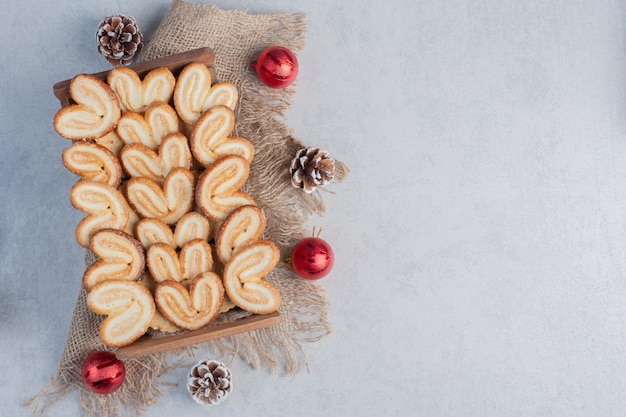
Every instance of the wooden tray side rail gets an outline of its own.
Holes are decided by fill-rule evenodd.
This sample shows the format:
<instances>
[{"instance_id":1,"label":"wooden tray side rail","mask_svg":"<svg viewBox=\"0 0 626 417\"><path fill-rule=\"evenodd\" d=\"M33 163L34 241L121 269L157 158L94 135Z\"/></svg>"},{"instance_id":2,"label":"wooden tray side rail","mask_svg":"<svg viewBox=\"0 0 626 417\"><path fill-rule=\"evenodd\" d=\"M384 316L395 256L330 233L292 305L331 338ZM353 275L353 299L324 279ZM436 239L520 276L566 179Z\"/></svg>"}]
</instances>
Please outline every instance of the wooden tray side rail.
<instances>
[{"instance_id":1,"label":"wooden tray side rail","mask_svg":"<svg viewBox=\"0 0 626 417\"><path fill-rule=\"evenodd\" d=\"M265 315L252 315L233 322L223 324L194 331L189 331L173 335L154 338L147 335L142 337L131 345L116 349L116 355L121 359L133 358L161 352L171 350L179 349L191 345L241 333L259 329L271 326L280 323L281 318L279 312L276 312Z\"/></svg>"}]
</instances>

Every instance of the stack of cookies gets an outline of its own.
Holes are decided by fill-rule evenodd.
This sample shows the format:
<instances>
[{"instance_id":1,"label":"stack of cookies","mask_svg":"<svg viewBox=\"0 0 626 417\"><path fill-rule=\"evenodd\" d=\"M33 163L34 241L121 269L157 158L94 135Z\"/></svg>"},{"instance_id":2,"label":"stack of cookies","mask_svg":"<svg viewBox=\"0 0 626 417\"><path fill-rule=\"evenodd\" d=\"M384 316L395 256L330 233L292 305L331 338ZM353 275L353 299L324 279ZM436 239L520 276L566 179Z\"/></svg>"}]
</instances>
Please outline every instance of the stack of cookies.
<instances>
[{"instance_id":1,"label":"stack of cookies","mask_svg":"<svg viewBox=\"0 0 626 417\"><path fill-rule=\"evenodd\" d=\"M233 135L238 92L233 84L224 82L212 84L210 69L200 62L186 64L177 77L166 67L151 70L142 78L130 67L117 67L109 72L106 81L85 73L74 77L70 84L71 103L58 111L54 118L54 127L59 135L74 142L63 153L63 162L67 169L80 177L69 193L72 206L86 214L76 227L76 242L97 255L97 261L84 271L83 286L87 293L87 305L94 312L105 316L100 329L100 338L108 346L119 347L131 344L151 328L164 332L199 329L211 323L220 313L236 307L255 314L267 314L278 310L281 295L264 277L277 265L280 255L277 246L262 238L266 224L263 211L249 194L240 191L248 177L255 149L248 140Z\"/></svg>"}]
</instances>

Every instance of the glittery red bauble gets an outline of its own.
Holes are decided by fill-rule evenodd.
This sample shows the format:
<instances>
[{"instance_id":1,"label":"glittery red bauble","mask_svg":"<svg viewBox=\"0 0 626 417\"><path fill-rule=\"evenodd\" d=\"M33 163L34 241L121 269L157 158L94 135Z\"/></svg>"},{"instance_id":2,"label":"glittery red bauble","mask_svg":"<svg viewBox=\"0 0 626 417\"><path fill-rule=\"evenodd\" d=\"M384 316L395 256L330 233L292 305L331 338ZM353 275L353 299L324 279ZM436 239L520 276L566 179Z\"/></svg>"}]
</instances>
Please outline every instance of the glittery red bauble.
<instances>
[{"instance_id":1,"label":"glittery red bauble","mask_svg":"<svg viewBox=\"0 0 626 417\"><path fill-rule=\"evenodd\" d=\"M298 62L295 54L287 48L279 46L274 46L266 49L260 54L256 61L252 64L252 68L265 85L274 88L282 88L286 87L294 81L298 72Z\"/></svg>"},{"instance_id":2,"label":"glittery red bauble","mask_svg":"<svg viewBox=\"0 0 626 417\"><path fill-rule=\"evenodd\" d=\"M110 394L119 388L122 384L125 378L125 367L122 361L117 358L112 352L104 351L97 351L88 356L84 362L82 368L82 378L87 387L96 393L101 394Z\"/></svg>"},{"instance_id":3,"label":"glittery red bauble","mask_svg":"<svg viewBox=\"0 0 626 417\"><path fill-rule=\"evenodd\" d=\"M313 280L319 279L327 275L332 269L334 262L334 254L329 244L319 237L310 237L302 240L295 245L292 251L291 260L294 271L301 277L306 279Z\"/></svg>"}]
</instances>

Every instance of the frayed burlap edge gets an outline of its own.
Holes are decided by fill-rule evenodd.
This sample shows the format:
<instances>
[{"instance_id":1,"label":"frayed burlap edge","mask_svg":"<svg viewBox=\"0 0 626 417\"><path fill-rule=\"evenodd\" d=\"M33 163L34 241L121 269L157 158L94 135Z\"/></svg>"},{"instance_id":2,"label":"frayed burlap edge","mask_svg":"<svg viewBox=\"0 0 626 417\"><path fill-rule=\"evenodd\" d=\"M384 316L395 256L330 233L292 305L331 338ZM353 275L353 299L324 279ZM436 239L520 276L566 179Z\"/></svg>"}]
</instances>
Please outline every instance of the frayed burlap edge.
<instances>
[{"instance_id":1,"label":"frayed burlap edge","mask_svg":"<svg viewBox=\"0 0 626 417\"><path fill-rule=\"evenodd\" d=\"M125 360L126 376L124 384L114 393L107 395L94 394L83 384L81 374L82 363L90 353L99 350L111 350L100 340L98 330L103 318L89 310L86 303L86 291L81 289L77 300L65 346L56 375L51 380L50 384L41 390L38 394L27 401L25 405L32 409L32 414L44 416L53 405L74 391L78 390L78 400L84 416L92 416L113 417L125 414L132 415L141 415L147 407L154 405L159 397L165 394L165 386L172 385L162 378L181 365L184 360L179 356L163 353ZM85 259L86 266L90 265L96 261L95 255L88 250Z\"/></svg>"},{"instance_id":2,"label":"frayed burlap edge","mask_svg":"<svg viewBox=\"0 0 626 417\"><path fill-rule=\"evenodd\" d=\"M288 166L296 151L304 147L303 142L293 137L280 120L289 106L294 88L275 90L261 84L249 67L251 63L266 46L283 45L297 52L303 48L305 35L305 16L301 14L251 14L238 10L222 10L217 7L174 0L167 14L138 59L145 61L204 47L212 47L216 54L216 75L218 80L233 82L241 93L236 113L236 135L247 138L255 147L255 155L245 189L265 211L268 225L264 237L276 243L285 255L294 242L306 235L305 225L313 214L322 215L326 210L320 193L306 194L290 186ZM183 365L182 358L192 353L197 346L177 352L165 352L125 361L127 376L122 388L112 394L104 396L94 394L83 385L80 374L81 364L90 352L108 349L99 339L98 331L102 318L86 308L86 291L81 290L74 312L65 349L57 372L50 384L25 403L37 415L45 415L49 408L72 392L78 390L79 402L84 416L112 417L124 414L140 415L165 393L164 386L169 385L163 378L171 371ZM239 357L254 369L264 367L273 372L295 373L309 367L302 344L319 340L333 331L327 316L328 302L321 286L296 277L286 264L281 264L266 278L282 293L281 324L272 327L207 342L207 348L217 355L230 357L231 362ZM342 181L348 173L346 165L336 160L336 182ZM87 266L94 261L93 254L87 252Z\"/></svg>"}]
</instances>

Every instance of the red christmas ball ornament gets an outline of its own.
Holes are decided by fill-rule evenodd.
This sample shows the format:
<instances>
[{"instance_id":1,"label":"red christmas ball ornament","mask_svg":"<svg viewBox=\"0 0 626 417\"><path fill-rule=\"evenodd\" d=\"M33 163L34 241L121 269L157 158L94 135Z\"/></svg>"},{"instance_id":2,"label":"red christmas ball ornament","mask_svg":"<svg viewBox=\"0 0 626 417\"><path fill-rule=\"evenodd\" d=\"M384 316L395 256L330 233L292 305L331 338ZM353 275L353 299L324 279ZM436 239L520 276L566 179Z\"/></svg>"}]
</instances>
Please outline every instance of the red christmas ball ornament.
<instances>
[{"instance_id":1,"label":"red christmas ball ornament","mask_svg":"<svg viewBox=\"0 0 626 417\"><path fill-rule=\"evenodd\" d=\"M272 88L282 88L286 87L292 83L296 77L298 72L298 63L296 55L287 48L280 46L272 46L264 50L259 56L256 61L252 63L252 68L257 74L263 83Z\"/></svg>"},{"instance_id":2,"label":"red christmas ball ornament","mask_svg":"<svg viewBox=\"0 0 626 417\"><path fill-rule=\"evenodd\" d=\"M294 272L301 277L310 280L316 280L324 277L330 272L334 264L334 254L330 245L324 240L316 236L312 236L304 239L298 242L292 250L291 261Z\"/></svg>"},{"instance_id":3,"label":"red christmas ball ornament","mask_svg":"<svg viewBox=\"0 0 626 417\"><path fill-rule=\"evenodd\" d=\"M82 365L82 379L89 389L98 394L110 394L119 388L125 380L125 367L123 362L117 358L114 353L106 351L98 351L89 355Z\"/></svg>"}]
</instances>

